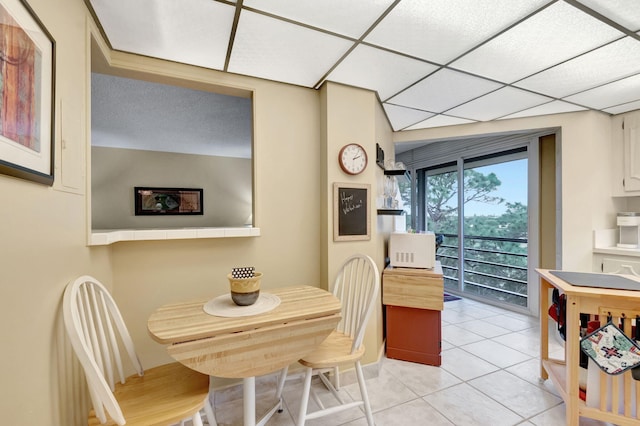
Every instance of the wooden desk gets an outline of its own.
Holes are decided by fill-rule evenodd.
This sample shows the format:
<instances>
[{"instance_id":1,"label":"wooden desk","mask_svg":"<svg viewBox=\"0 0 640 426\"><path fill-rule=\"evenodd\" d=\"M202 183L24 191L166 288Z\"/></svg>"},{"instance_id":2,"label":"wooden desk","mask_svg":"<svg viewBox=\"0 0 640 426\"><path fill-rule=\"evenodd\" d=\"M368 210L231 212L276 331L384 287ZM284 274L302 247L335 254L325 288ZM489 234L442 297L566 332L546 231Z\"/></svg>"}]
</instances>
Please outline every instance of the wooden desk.
<instances>
[{"instance_id":1,"label":"wooden desk","mask_svg":"<svg viewBox=\"0 0 640 426\"><path fill-rule=\"evenodd\" d=\"M578 426L580 416L588 417L620 425L638 425L639 419L631 417L631 407L636 404L640 409L640 382L633 381L630 370L619 376L607 376L604 372L600 373L600 381L602 385L598 391L601 396L598 407L588 406L579 397L580 313L599 315L602 326L606 323L606 317L610 314L616 323L620 317L633 318L640 313L640 291L621 290L576 286L572 285L550 273L549 270L537 269L540 278L540 291L541 379L551 379L566 405L566 426ZM548 323L549 319L548 310L550 305L549 292L554 286L567 296L566 305L566 329L565 360L549 359L549 335ZM608 408L606 398L607 392L613 399L615 409ZM631 321L626 321L624 331L626 335L631 335ZM609 392L604 386L609 379L614 384ZM624 405L624 413L618 413L618 403ZM635 388L636 401L632 401L632 387ZM640 279L629 276L625 277L636 280L640 290Z\"/></svg>"},{"instance_id":2,"label":"wooden desk","mask_svg":"<svg viewBox=\"0 0 640 426\"><path fill-rule=\"evenodd\" d=\"M255 376L271 373L290 365L314 350L335 328L340 319L340 301L327 291L308 285L265 290L281 298L281 304L270 312L251 316L229 318L210 315L204 312L203 307L207 300L170 304L159 308L148 318L148 329L152 337L159 343L168 344L167 351L174 359L195 370L213 376L231 378L244 378L244 391L245 425L255 425Z\"/></svg>"}]
</instances>

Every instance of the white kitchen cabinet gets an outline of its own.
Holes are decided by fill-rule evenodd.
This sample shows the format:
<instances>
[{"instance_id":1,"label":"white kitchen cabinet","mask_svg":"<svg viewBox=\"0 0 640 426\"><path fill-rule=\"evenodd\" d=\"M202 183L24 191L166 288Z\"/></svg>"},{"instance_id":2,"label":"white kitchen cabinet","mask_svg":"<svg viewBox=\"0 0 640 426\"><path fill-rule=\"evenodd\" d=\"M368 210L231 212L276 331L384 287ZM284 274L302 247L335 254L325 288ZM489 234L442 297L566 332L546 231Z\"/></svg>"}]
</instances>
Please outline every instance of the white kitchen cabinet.
<instances>
[{"instance_id":1,"label":"white kitchen cabinet","mask_svg":"<svg viewBox=\"0 0 640 426\"><path fill-rule=\"evenodd\" d=\"M640 118L638 113L634 115L626 116L623 122L623 146L624 150L623 154L624 160L624 180L623 184L626 191L640 191Z\"/></svg>"},{"instance_id":2,"label":"white kitchen cabinet","mask_svg":"<svg viewBox=\"0 0 640 426\"><path fill-rule=\"evenodd\" d=\"M640 260L633 260L622 257L613 258L609 257L604 257L602 260L602 272L616 274L623 274L640 276Z\"/></svg>"},{"instance_id":3,"label":"white kitchen cabinet","mask_svg":"<svg viewBox=\"0 0 640 426\"><path fill-rule=\"evenodd\" d=\"M613 160L614 185L613 196L640 196L640 111L635 111L615 118L613 122L612 136L613 142Z\"/></svg>"}]
</instances>

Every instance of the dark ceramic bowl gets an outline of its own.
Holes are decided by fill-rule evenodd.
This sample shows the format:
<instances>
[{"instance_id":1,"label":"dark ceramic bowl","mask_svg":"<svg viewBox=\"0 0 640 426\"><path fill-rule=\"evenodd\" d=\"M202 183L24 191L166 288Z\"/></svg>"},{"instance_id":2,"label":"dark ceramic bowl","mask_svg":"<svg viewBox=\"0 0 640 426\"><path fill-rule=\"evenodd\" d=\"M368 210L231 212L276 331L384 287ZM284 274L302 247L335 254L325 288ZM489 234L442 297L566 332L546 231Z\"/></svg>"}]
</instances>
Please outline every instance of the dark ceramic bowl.
<instances>
[{"instance_id":1,"label":"dark ceramic bowl","mask_svg":"<svg viewBox=\"0 0 640 426\"><path fill-rule=\"evenodd\" d=\"M233 301L236 305L243 306L247 306L251 305L255 303L259 296L260 290L252 292L247 293L243 293L231 292L231 297Z\"/></svg>"},{"instance_id":2,"label":"dark ceramic bowl","mask_svg":"<svg viewBox=\"0 0 640 426\"><path fill-rule=\"evenodd\" d=\"M230 285L230 291L232 299L238 306L248 306L254 304L258 298L260 289L260 285L262 274L261 272L255 272L253 277L241 278L234 278L231 273L227 275Z\"/></svg>"}]
</instances>

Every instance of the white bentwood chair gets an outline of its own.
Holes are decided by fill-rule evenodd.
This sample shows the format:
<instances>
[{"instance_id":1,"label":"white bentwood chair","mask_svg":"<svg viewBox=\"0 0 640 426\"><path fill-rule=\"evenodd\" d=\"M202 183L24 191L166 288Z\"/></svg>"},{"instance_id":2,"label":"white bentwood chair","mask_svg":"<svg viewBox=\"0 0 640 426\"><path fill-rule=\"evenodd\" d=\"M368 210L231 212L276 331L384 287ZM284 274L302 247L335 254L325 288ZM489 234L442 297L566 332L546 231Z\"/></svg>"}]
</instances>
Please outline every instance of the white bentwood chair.
<instances>
[{"instance_id":1,"label":"white bentwood chair","mask_svg":"<svg viewBox=\"0 0 640 426\"><path fill-rule=\"evenodd\" d=\"M74 351L84 370L93 406L88 418L89 425L165 425L180 423L190 420L193 426L203 426L199 410L204 410L211 425L215 425L213 409L209 401L209 377L188 368L177 362L144 370L136 354L132 340L115 302L106 288L97 279L84 275L69 283L65 291L63 303L64 323ZM127 355L137 373L125 379L122 360Z\"/></svg>"},{"instance_id":2,"label":"white bentwood chair","mask_svg":"<svg viewBox=\"0 0 640 426\"><path fill-rule=\"evenodd\" d=\"M368 425L374 426L373 418L360 361L365 352L363 340L367 322L375 305L380 287L380 276L376 263L368 256L359 254L349 257L343 264L334 283L333 294L340 299L342 308L342 319L330 336L312 353L299 360L305 368L304 385L297 426L303 426L306 421L332 414L355 407L364 406ZM330 371L338 375L338 366L354 363L362 400L358 401L346 402L327 375ZM311 388L311 380L314 375L318 376L339 402L340 405L325 408L320 399ZM310 394L321 409L307 414ZM282 389L281 384L278 389L278 398Z\"/></svg>"}]
</instances>

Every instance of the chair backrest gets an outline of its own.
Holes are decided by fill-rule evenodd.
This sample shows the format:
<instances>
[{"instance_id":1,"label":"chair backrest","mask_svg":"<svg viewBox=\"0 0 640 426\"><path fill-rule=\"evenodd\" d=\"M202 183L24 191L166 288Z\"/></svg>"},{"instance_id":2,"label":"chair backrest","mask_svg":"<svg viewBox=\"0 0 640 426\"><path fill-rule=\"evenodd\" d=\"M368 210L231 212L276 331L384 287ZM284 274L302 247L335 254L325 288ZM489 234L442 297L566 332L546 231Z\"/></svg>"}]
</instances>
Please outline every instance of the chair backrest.
<instances>
[{"instance_id":1,"label":"chair backrest","mask_svg":"<svg viewBox=\"0 0 640 426\"><path fill-rule=\"evenodd\" d=\"M106 422L105 410L120 426L126 423L119 405L113 394L116 381L125 382L121 353L127 353L138 374L143 375L143 369L135 352L132 340L115 302L107 289L95 278L88 276L82 276L68 284L64 294L63 311L65 327L74 351L84 370L96 416L102 423Z\"/></svg>"},{"instance_id":2,"label":"chair backrest","mask_svg":"<svg viewBox=\"0 0 640 426\"><path fill-rule=\"evenodd\" d=\"M367 323L377 299L380 287L380 276L379 271L375 263L369 256L359 254L349 257L343 264L334 283L333 294L341 300L342 318L336 329L353 338L352 352L358 349L362 344Z\"/></svg>"}]
</instances>

